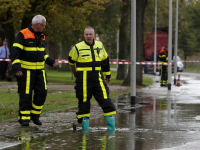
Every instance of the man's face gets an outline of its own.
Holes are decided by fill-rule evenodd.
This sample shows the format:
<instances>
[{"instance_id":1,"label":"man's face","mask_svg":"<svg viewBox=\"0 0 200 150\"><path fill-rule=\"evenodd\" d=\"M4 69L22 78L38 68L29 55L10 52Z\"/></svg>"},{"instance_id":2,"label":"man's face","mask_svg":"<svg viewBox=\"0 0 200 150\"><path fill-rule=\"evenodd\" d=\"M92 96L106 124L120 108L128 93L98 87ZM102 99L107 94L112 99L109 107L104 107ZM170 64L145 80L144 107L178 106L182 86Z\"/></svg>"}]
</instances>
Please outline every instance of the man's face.
<instances>
[{"instance_id":1,"label":"man's face","mask_svg":"<svg viewBox=\"0 0 200 150\"><path fill-rule=\"evenodd\" d=\"M46 22L43 20L42 19L42 23L38 23L37 26L37 30L38 32L42 32L46 26Z\"/></svg>"},{"instance_id":2,"label":"man's face","mask_svg":"<svg viewBox=\"0 0 200 150\"><path fill-rule=\"evenodd\" d=\"M3 44L5 46L7 46L7 41L4 41Z\"/></svg>"},{"instance_id":3,"label":"man's face","mask_svg":"<svg viewBox=\"0 0 200 150\"><path fill-rule=\"evenodd\" d=\"M168 51L168 48L165 48L166 51Z\"/></svg>"},{"instance_id":4,"label":"man's face","mask_svg":"<svg viewBox=\"0 0 200 150\"><path fill-rule=\"evenodd\" d=\"M94 36L94 30L92 29L86 29L84 33L84 37L86 42L90 44L94 43L93 42Z\"/></svg>"}]
</instances>

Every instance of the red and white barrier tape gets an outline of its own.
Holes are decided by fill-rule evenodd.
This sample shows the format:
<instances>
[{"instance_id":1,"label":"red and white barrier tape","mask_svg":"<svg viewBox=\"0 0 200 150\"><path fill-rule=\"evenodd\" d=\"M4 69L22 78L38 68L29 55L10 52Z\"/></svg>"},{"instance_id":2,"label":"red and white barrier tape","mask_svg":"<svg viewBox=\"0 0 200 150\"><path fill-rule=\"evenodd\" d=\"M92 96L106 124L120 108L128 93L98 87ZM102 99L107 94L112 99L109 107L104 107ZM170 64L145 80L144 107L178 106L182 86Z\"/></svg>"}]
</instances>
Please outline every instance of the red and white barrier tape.
<instances>
[{"instance_id":1,"label":"red and white barrier tape","mask_svg":"<svg viewBox=\"0 0 200 150\"><path fill-rule=\"evenodd\" d=\"M0 59L0 61L11 61L11 59Z\"/></svg>"},{"instance_id":2,"label":"red and white barrier tape","mask_svg":"<svg viewBox=\"0 0 200 150\"><path fill-rule=\"evenodd\" d=\"M68 63L68 60L57 60L58 63Z\"/></svg>"},{"instance_id":3,"label":"red and white barrier tape","mask_svg":"<svg viewBox=\"0 0 200 150\"><path fill-rule=\"evenodd\" d=\"M110 61L125 61L129 62L129 60L121 59L110 59Z\"/></svg>"},{"instance_id":4,"label":"red and white barrier tape","mask_svg":"<svg viewBox=\"0 0 200 150\"><path fill-rule=\"evenodd\" d=\"M136 64L141 65L156 65L154 64L159 65L172 65L169 63L161 63L147 62L136 62ZM115 62L117 61L110 61L110 64L131 64L131 62L127 60L125 60L121 62L122 61ZM68 62L67 58L66 60L62 59L57 59L59 60L55 60L59 63L68 63ZM11 59L0 59L0 61L11 61ZM200 61L181 61L184 62L200 62Z\"/></svg>"}]
</instances>

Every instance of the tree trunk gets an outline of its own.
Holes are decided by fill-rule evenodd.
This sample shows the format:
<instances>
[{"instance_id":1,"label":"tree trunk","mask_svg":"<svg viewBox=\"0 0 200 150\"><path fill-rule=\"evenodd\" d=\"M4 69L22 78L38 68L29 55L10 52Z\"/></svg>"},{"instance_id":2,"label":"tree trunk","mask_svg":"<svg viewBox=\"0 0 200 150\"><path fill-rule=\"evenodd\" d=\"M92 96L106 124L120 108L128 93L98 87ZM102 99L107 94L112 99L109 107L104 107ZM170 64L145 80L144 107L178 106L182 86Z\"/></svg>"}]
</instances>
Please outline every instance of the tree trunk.
<instances>
[{"instance_id":1,"label":"tree trunk","mask_svg":"<svg viewBox=\"0 0 200 150\"><path fill-rule=\"evenodd\" d=\"M32 19L33 18L24 16L22 20L21 27L21 29L23 29L27 28L32 21Z\"/></svg>"},{"instance_id":2,"label":"tree trunk","mask_svg":"<svg viewBox=\"0 0 200 150\"><path fill-rule=\"evenodd\" d=\"M120 29L119 36L119 59L126 59L127 40L128 21L129 17L130 4L129 0L122 0L122 5L121 9L122 11L121 16L121 20L119 28ZM117 75L116 79L125 79L127 72L127 65L119 64L118 67L117 71Z\"/></svg>"},{"instance_id":3,"label":"tree trunk","mask_svg":"<svg viewBox=\"0 0 200 150\"><path fill-rule=\"evenodd\" d=\"M47 42L47 47L46 52L50 57L54 59L58 59L58 46L56 42ZM56 70L57 69L50 66L46 65L46 69L52 70Z\"/></svg>"},{"instance_id":4,"label":"tree trunk","mask_svg":"<svg viewBox=\"0 0 200 150\"><path fill-rule=\"evenodd\" d=\"M143 55L144 33L144 14L145 8L147 4L148 0L137 0L136 7L136 37L137 41L136 48L136 61L142 62L144 59L143 60ZM138 85L142 85L142 81L143 75L142 73L143 67L142 65L137 65L136 68L136 84ZM129 64L129 70L128 74L126 78L123 82L122 85L130 85L130 73L131 69Z\"/></svg>"},{"instance_id":5,"label":"tree trunk","mask_svg":"<svg viewBox=\"0 0 200 150\"><path fill-rule=\"evenodd\" d=\"M128 73L122 84L124 86L129 86L130 84L130 79L131 69L131 65L129 65L128 72Z\"/></svg>"},{"instance_id":6,"label":"tree trunk","mask_svg":"<svg viewBox=\"0 0 200 150\"><path fill-rule=\"evenodd\" d=\"M62 59L66 59L64 60L68 59L68 55L70 50L71 50L71 44L67 44L64 42L62 42ZM71 71L69 64L65 63L62 63L61 66L60 71Z\"/></svg>"}]
</instances>

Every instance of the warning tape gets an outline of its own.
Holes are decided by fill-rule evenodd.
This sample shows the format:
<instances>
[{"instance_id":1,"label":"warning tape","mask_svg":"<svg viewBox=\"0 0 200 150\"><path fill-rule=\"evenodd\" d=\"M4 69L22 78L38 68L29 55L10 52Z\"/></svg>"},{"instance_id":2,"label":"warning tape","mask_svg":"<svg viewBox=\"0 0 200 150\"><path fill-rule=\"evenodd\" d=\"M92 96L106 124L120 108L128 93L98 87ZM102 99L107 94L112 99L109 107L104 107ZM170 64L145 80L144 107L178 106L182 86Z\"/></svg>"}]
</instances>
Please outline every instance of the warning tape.
<instances>
[{"instance_id":1,"label":"warning tape","mask_svg":"<svg viewBox=\"0 0 200 150\"><path fill-rule=\"evenodd\" d=\"M161 63L147 62L136 62L136 64L141 65L171 65L171 63ZM110 64L130 64L132 63L128 60L120 60L122 61L118 60L120 61L110 61ZM57 61L56 59L56 62L61 63L69 63L67 59L66 60L62 59L58 59ZM7 61L11 62L11 59L0 59L0 61ZM200 62L200 61L194 61L196 60L192 61L181 61L184 62ZM114 60L116 59L112 59L110 60Z\"/></svg>"},{"instance_id":2,"label":"warning tape","mask_svg":"<svg viewBox=\"0 0 200 150\"><path fill-rule=\"evenodd\" d=\"M11 61L11 59L0 59L0 61Z\"/></svg>"},{"instance_id":3,"label":"warning tape","mask_svg":"<svg viewBox=\"0 0 200 150\"><path fill-rule=\"evenodd\" d=\"M57 60L58 63L68 63L68 60Z\"/></svg>"},{"instance_id":4,"label":"warning tape","mask_svg":"<svg viewBox=\"0 0 200 150\"><path fill-rule=\"evenodd\" d=\"M184 62L200 62L200 61L199 61L193 60L195 61L181 61Z\"/></svg>"},{"instance_id":5,"label":"warning tape","mask_svg":"<svg viewBox=\"0 0 200 150\"><path fill-rule=\"evenodd\" d=\"M116 62L120 61L121 62L125 62L123 61L128 62L131 60L119 59L110 59L110 61Z\"/></svg>"}]
</instances>

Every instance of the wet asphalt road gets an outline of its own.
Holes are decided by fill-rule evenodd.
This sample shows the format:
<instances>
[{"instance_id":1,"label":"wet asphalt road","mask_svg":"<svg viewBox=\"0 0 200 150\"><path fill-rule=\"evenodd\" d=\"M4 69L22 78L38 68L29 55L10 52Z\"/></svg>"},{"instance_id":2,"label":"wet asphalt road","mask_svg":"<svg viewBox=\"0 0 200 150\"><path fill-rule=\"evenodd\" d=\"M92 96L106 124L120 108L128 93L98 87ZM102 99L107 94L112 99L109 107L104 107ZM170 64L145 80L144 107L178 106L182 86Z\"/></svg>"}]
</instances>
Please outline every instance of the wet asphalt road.
<instances>
[{"instance_id":1,"label":"wet asphalt road","mask_svg":"<svg viewBox=\"0 0 200 150\"><path fill-rule=\"evenodd\" d=\"M40 126L37 126L31 123L30 127L20 127L16 121L13 121L6 123L0 125L0 149L13 150L19 150L23 149L28 150L42 150L46 149L53 150L104 150L152 150L156 149L169 150L200 150L200 75L198 74L181 73L181 82L182 86L177 87L172 84L172 88L170 92L166 87L159 87L159 76L145 75L154 78L154 84L148 87L137 89L136 108L130 108L130 95L128 94L120 96L113 100L117 109L116 122L116 129L115 133L110 133L106 131L106 123L102 111L99 106L93 106L91 110L90 124L90 128L89 132L82 132L80 125L77 125L77 129L75 133L71 125L76 122L75 115L77 108L50 113L43 113L41 119L44 125Z\"/></svg>"}]
</instances>

